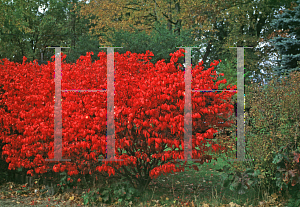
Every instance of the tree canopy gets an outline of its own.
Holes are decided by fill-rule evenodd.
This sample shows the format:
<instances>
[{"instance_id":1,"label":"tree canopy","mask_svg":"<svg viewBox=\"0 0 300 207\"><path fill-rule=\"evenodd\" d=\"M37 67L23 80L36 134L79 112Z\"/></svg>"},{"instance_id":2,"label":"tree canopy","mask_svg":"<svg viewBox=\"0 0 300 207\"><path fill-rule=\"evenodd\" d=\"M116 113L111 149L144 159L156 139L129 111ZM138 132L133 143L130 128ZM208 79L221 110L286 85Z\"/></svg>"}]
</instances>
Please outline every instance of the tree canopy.
<instances>
[{"instance_id":1,"label":"tree canopy","mask_svg":"<svg viewBox=\"0 0 300 207\"><path fill-rule=\"evenodd\" d=\"M29 61L40 58L41 53L45 54L43 59L48 62L54 51L44 47L52 45L70 46L72 48L61 50L67 54L66 62L74 62L80 56L92 51L96 54L100 51L99 47L106 46L119 46L124 45L124 49L118 49L114 51L122 53L126 50L133 52L144 53L148 49L154 51L155 60L164 59L169 62L169 52L175 52L177 46L193 46L206 45L204 52L199 49L192 49L192 63L194 67L202 59L206 68L211 61L221 59L221 63L216 67L217 73L224 73L228 83L236 85L236 50L228 47L244 46L253 47L253 49L245 49L244 59L245 71L245 85L250 84L253 77L259 81L263 78L267 79L269 75L274 73L273 68L262 68L267 71L267 75L261 73L260 63L268 58L269 52L275 48L266 46L262 52L254 48L262 41L267 39L274 34L274 29L270 23L276 16L276 11L282 6L291 7L292 0L259 0L255 1L243 0L234 1L208 0L199 1L191 0L160 0L142 1L132 0L128 1L120 0L106 0L102 1L96 0L85 1L55 0L33 0L28 3L20 0L11 1L1 0L0 11L4 14L0 18L0 58L8 58L12 61L21 63L23 55L28 57ZM44 6L44 13L40 12L38 8ZM91 59L96 60L98 55L94 55ZM179 60L182 64L185 60ZM221 88L226 86L221 84Z\"/></svg>"},{"instance_id":2,"label":"tree canopy","mask_svg":"<svg viewBox=\"0 0 300 207\"><path fill-rule=\"evenodd\" d=\"M278 50L282 58L276 61L281 65L274 68L274 69L279 77L288 77L291 72L300 70L299 66L300 64L300 39L299 41L300 35L300 2L299 0L294 4L292 9L285 10L278 15L278 18L273 20L271 24L273 27L279 30L283 30L287 31L288 37L286 34L279 37L274 37L270 40L275 46Z\"/></svg>"}]
</instances>

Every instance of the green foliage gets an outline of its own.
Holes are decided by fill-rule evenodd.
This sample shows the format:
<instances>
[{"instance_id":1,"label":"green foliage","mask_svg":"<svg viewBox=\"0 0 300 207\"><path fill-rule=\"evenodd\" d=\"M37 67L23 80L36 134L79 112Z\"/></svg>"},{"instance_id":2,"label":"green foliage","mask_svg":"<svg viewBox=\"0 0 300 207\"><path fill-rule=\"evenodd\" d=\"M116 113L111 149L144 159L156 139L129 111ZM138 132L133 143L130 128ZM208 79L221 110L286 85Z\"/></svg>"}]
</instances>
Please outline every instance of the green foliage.
<instances>
[{"instance_id":1,"label":"green foliage","mask_svg":"<svg viewBox=\"0 0 300 207\"><path fill-rule=\"evenodd\" d=\"M289 31L284 31L289 34L290 37L277 37L269 41L275 46L281 56L281 60L277 60L279 66L274 68L274 72L275 71L279 77L289 76L291 72L300 70L297 62L300 61L300 53L299 48L300 42L299 37L300 33L299 26L300 17L299 19L300 11L300 1L298 0L296 6L291 10L287 9L283 11L283 13L278 15L277 19L274 19L271 24L272 27L279 30L283 29L285 30L289 29ZM295 35L295 38L291 38L291 37ZM280 83L282 81L279 79Z\"/></svg>"},{"instance_id":2,"label":"green foliage","mask_svg":"<svg viewBox=\"0 0 300 207\"><path fill-rule=\"evenodd\" d=\"M237 58L235 58L232 60L225 58L226 59L222 59L222 60L216 68L217 74L223 73L224 75L225 76L220 76L216 79L218 80L213 80L215 82L219 81L219 80L226 79L226 83L224 84L220 84L218 88L218 90L228 89L227 88L228 85L234 86L232 85L237 85ZM250 72L250 71L244 73L244 75L246 80L250 79L249 76L251 75ZM234 94L232 99L235 100L237 100L237 94Z\"/></svg>"},{"instance_id":3,"label":"green foliage","mask_svg":"<svg viewBox=\"0 0 300 207\"><path fill-rule=\"evenodd\" d=\"M9 177L9 170L7 169L3 169L1 166L0 177L0 185L8 181ZM1 162L2 163L3 163L2 159Z\"/></svg>"},{"instance_id":4,"label":"green foliage","mask_svg":"<svg viewBox=\"0 0 300 207\"><path fill-rule=\"evenodd\" d=\"M190 30L186 31L181 31L179 36L174 34L167 29L164 25L158 23L154 23L155 27L152 31L150 35L147 35L145 31L140 32L136 28L134 34L124 30L116 31L113 27L112 29L114 32L114 36L110 37L110 36L106 37L107 40L112 43L111 47L112 46L124 47L116 50L121 54L125 54L127 50L128 51L141 54L146 52L148 50L153 51L154 57L149 61L154 64L160 60L164 59L167 64L171 60L170 53L173 53L179 49L178 47L191 46L195 44ZM177 61L182 64L185 62L183 56Z\"/></svg>"},{"instance_id":5,"label":"green foliage","mask_svg":"<svg viewBox=\"0 0 300 207\"><path fill-rule=\"evenodd\" d=\"M97 190L92 190L87 193L86 193L82 196L84 205L88 205L96 203L97 204L101 199L99 201L99 189L95 189Z\"/></svg>"},{"instance_id":6,"label":"green foliage","mask_svg":"<svg viewBox=\"0 0 300 207\"><path fill-rule=\"evenodd\" d=\"M299 72L297 76L292 76L288 86L284 82L280 86L279 83L273 84L274 80L271 81L269 85L261 90L256 87L248 87L250 96L246 102L246 108L251 106L249 113L246 113L246 126L245 130L246 150L246 159L254 159L254 162L245 162L232 163L232 166L239 171L243 171L243 169L249 168L261 171L261 186L266 187L271 187L271 191L277 191L278 180L276 176L278 165L274 164L285 156L282 154L278 154L282 148L288 144L294 144L293 149L297 149L297 144L300 138L299 127L300 107L299 103L300 97L299 92Z\"/></svg>"},{"instance_id":7,"label":"green foliage","mask_svg":"<svg viewBox=\"0 0 300 207\"><path fill-rule=\"evenodd\" d=\"M292 144L288 144L285 146L281 147L278 153L274 153L273 156L273 163L277 165L276 180L276 186L279 188L277 189L281 191L286 194L285 195L290 197L288 206L299 206L300 202L300 196L299 192L300 188L300 182L299 178L300 174L300 167L299 163L300 153L299 147L295 152L295 148Z\"/></svg>"},{"instance_id":8,"label":"green foliage","mask_svg":"<svg viewBox=\"0 0 300 207\"><path fill-rule=\"evenodd\" d=\"M297 184L294 186L293 186L289 184L288 189L289 189L289 193L291 197L288 202L288 207L300 206L300 185L298 184Z\"/></svg>"},{"instance_id":9,"label":"green foliage","mask_svg":"<svg viewBox=\"0 0 300 207\"><path fill-rule=\"evenodd\" d=\"M104 49L100 49L99 47L99 43L96 37L89 34L87 34L79 37L77 42L76 43L76 47L74 48L70 48L70 51L67 51L66 63L70 64L71 63L76 63L80 56L85 56L87 52L92 52L95 54L93 55L91 54L92 63L93 62L100 59L99 58L97 55Z\"/></svg>"},{"instance_id":10,"label":"green foliage","mask_svg":"<svg viewBox=\"0 0 300 207\"><path fill-rule=\"evenodd\" d=\"M90 191L83 196L84 203L85 205L90 204L94 202L99 202L99 201L107 204L111 204L117 202L122 205L128 206L128 204L134 202L135 197L138 197L142 194L132 186L128 181L121 179L121 181L119 182L112 183L112 184L100 189Z\"/></svg>"},{"instance_id":11,"label":"green foliage","mask_svg":"<svg viewBox=\"0 0 300 207\"><path fill-rule=\"evenodd\" d=\"M49 5L49 2L43 0L26 2L17 0L8 4L8 2L0 2L0 7L4 15L0 19L0 59L7 58L11 61L15 62L22 63L24 55L28 58L27 62L32 61L35 59L40 59L42 51L44 61L50 61L52 56L54 55L54 49L46 49L46 46L56 45L74 47L77 39L76 36L80 36L89 30L89 20L85 20L80 17L76 16L76 14L82 4L79 2L77 10L73 10L74 3L78 3L78 0L72 1L67 0L59 1L52 1ZM42 13L37 9L44 6L45 11ZM64 49L67 51L71 49Z\"/></svg>"},{"instance_id":12,"label":"green foliage","mask_svg":"<svg viewBox=\"0 0 300 207\"><path fill-rule=\"evenodd\" d=\"M229 187L230 190L233 191L237 192L239 194L245 194L247 190L249 190L251 186L253 188L258 186L256 185L260 183L259 182L258 175L260 175L260 171L258 170L254 170L250 168L247 168L244 172L240 172L236 170L235 170L228 165L227 165L223 167L224 168L216 171L223 172L221 176L221 180L223 181L223 187Z\"/></svg>"},{"instance_id":13,"label":"green foliage","mask_svg":"<svg viewBox=\"0 0 300 207\"><path fill-rule=\"evenodd\" d=\"M68 176L66 171L63 172L59 174L61 175L60 177L60 179L59 183L61 187L62 191L64 191L66 189L74 189L72 188L76 186L76 181L72 180L74 181L70 180L73 179L69 176ZM69 181L68 179L69 177Z\"/></svg>"},{"instance_id":14,"label":"green foliage","mask_svg":"<svg viewBox=\"0 0 300 207\"><path fill-rule=\"evenodd\" d=\"M219 77L216 81L216 82L220 80L218 79L223 79L225 78L227 82L226 84L220 84L219 86L219 90L223 90L225 88L226 90L226 87L228 84L237 85L237 71L236 58L234 62L235 63L228 62L226 58L225 60L221 60L223 61L218 65L218 73L224 73L224 76Z\"/></svg>"},{"instance_id":15,"label":"green foliage","mask_svg":"<svg viewBox=\"0 0 300 207\"><path fill-rule=\"evenodd\" d=\"M134 200L134 197L140 196L140 192L133 187L129 182L124 180L123 182L117 183L112 184L109 188L105 188L101 193L101 196L106 203L109 199L109 197L117 199L118 203L120 203L120 205L123 201L125 205L128 205L129 202Z\"/></svg>"},{"instance_id":16,"label":"green foliage","mask_svg":"<svg viewBox=\"0 0 300 207\"><path fill-rule=\"evenodd\" d=\"M249 73L245 77L245 84L250 84L250 79L249 75L253 75L255 79L259 79L258 76L262 74L259 67L259 62L268 54L263 54L259 51L255 51L255 47L259 44L259 34L266 31L261 31L261 24L265 25L267 21L261 21L257 22L257 18L262 19L262 18L266 19L271 17L273 12L270 7L266 8L264 6L264 2L254 2L254 1L247 4L241 4L241 2L232 2L227 9L222 10L220 15L213 15L213 17L217 16L216 23L212 22L213 26L209 31L199 31L200 34L198 38L205 36L207 41L211 41L212 46L208 52L206 48L205 54L195 49L195 56L199 59L203 59L203 56L208 55L206 61L206 66L215 59L221 59L226 64L224 60L226 59L233 67L235 73L232 74L235 81L237 80L236 75L237 77L236 71L237 67L236 62L237 52L237 48L228 48L231 47L244 46L253 47L252 49L248 48L244 50L245 56L244 54L245 74ZM230 68L227 72L223 71L224 74L231 74ZM249 14L249 19L246 18L245 13ZM218 66L216 71L220 73ZM239 17L237 22L236 16ZM253 10L255 7L255 13Z\"/></svg>"}]
</instances>

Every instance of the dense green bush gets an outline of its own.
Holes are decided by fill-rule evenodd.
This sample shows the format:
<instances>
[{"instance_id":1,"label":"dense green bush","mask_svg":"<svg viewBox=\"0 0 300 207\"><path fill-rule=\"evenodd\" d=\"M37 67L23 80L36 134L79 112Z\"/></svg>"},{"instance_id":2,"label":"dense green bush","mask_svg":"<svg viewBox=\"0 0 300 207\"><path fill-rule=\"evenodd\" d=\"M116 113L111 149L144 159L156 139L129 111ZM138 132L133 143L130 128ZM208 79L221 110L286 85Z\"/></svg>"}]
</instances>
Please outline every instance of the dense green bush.
<instances>
[{"instance_id":1,"label":"dense green bush","mask_svg":"<svg viewBox=\"0 0 300 207\"><path fill-rule=\"evenodd\" d=\"M248 169L259 170L260 186L261 190L269 193L278 192L279 178L282 182L285 176L279 176L278 172L278 163L274 161L275 157L280 153L282 149L288 145L291 146L291 150L295 151L298 147L297 144L300 138L300 132L299 128L300 118L300 88L299 83L300 77L300 73L297 74L294 72L290 79L282 82L282 84L274 83L274 79L265 87L246 86L246 94L248 95L246 98L246 108L250 108L249 113L245 113L245 122L246 159L253 159L253 161L229 162L231 167L237 172L244 172Z\"/></svg>"},{"instance_id":2,"label":"dense green bush","mask_svg":"<svg viewBox=\"0 0 300 207\"><path fill-rule=\"evenodd\" d=\"M296 148L295 143L289 143L285 146L281 147L279 152L273 154L274 158L273 159L273 163L277 165L277 171L275 175L276 177L276 184L279 191L283 194L286 199L289 198L288 206L300 206L300 179L299 181L300 175L300 166L299 162L300 154L300 150L298 145L296 151L295 148Z\"/></svg>"}]
</instances>

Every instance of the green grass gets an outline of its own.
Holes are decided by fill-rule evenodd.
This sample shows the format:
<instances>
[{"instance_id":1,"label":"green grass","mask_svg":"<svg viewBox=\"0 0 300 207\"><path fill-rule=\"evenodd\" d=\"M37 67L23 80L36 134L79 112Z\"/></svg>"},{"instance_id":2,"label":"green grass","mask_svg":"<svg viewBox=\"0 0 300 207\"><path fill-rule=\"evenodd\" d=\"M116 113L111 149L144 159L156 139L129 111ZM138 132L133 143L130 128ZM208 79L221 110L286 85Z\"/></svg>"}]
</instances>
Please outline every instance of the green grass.
<instances>
[{"instance_id":1,"label":"green grass","mask_svg":"<svg viewBox=\"0 0 300 207\"><path fill-rule=\"evenodd\" d=\"M197 171L192 168L190 169L187 167L184 172L178 172L174 174L161 175L157 179L153 179L145 193L141 197L137 197L132 206L154 206L159 204L162 206L183 206L184 203L193 202L194 206L203 206L204 203L210 206L222 206L222 204L228 204L232 202L241 206L248 206L250 205L255 206L259 205L260 200L258 198L258 194L260 193L260 189L249 189L246 194L240 195L226 188L222 187L221 175L224 173L215 170L222 169L227 163L223 154L216 160L218 161L213 160L209 163L204 163L203 165L189 161L186 163L190 165L193 164L198 165L199 171ZM113 206L124 206L124 204L117 204ZM115 182L120 182L120 180L115 180ZM264 198L267 199L267 193ZM170 150L168 148L164 151Z\"/></svg>"},{"instance_id":2,"label":"green grass","mask_svg":"<svg viewBox=\"0 0 300 207\"><path fill-rule=\"evenodd\" d=\"M211 203L215 205L223 202L228 203L235 199L237 204L244 204L247 200L248 195L244 197L235 196L231 191L222 188L221 183L221 173L215 170L221 168L227 163L222 159L216 161L214 160L210 163L200 164L196 163L199 169L199 171L192 169L186 168L184 172L174 174L162 175L157 179L152 181L154 185L155 192L145 194L142 200L146 201L155 200L162 200L161 204L175 204L179 204L183 202L191 201L193 200L195 204L200 202ZM166 198L169 198L169 202L167 202Z\"/></svg>"}]
</instances>

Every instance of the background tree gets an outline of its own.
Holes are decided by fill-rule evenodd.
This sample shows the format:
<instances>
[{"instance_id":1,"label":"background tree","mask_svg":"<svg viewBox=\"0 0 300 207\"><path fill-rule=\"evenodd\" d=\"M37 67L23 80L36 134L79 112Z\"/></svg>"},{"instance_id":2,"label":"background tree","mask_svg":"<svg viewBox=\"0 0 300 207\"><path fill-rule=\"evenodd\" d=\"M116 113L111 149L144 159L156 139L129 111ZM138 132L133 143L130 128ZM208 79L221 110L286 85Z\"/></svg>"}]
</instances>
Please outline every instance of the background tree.
<instances>
[{"instance_id":1,"label":"background tree","mask_svg":"<svg viewBox=\"0 0 300 207\"><path fill-rule=\"evenodd\" d=\"M300 39L299 41L300 33L300 1L298 0L293 6L295 8L283 11L278 17L277 19L273 20L271 24L274 28L287 31L288 36L282 37L283 36L273 38L270 40L275 46L282 58L276 61L281 65L274 68L274 70L278 76L278 78L285 77L289 77L289 74L293 71L300 71L299 65L300 63ZM281 79L277 80L281 83Z\"/></svg>"},{"instance_id":2,"label":"background tree","mask_svg":"<svg viewBox=\"0 0 300 207\"><path fill-rule=\"evenodd\" d=\"M87 36L91 37L91 47L94 43L93 39L98 38L100 45L110 45L106 37L112 37L114 32L122 30L134 33L144 31L149 35L155 28L155 22L166 26L171 33L178 36L183 30L192 29L191 34L198 38L194 45L188 46L197 46L201 43L207 43L207 48L204 53L196 49L191 50L193 57L192 62L194 67L201 58L206 64L218 58L223 61L216 69L217 73L232 74L236 69L236 50L227 48L231 46L256 46L262 39L259 35L263 31L274 32L268 27L268 22L273 18L275 9L283 5L289 5L290 1L272 1L268 0L252 1L202 1L144 1L140 2L134 1L108 1L92 1L88 3L80 1L31 1L30 9L26 9L23 1L15 1L11 4L7 1L1 1L5 9L10 9L6 16L12 16L16 17L15 21L24 22L29 21L22 26L18 26L7 18L1 20L3 24L2 30L12 34L15 27L27 28L26 32L20 32L16 35L1 35L2 54L1 58L8 57L10 52L18 51L18 61L22 62L23 55L30 56L29 60L40 57L40 53L44 52L44 60L50 61L53 54L53 49L44 49L49 45L60 45L71 46L71 49L62 50L67 54L67 62L72 56L85 55L84 48L78 48L80 44L75 43L79 41L87 41ZM250 84L251 78L247 77L252 74L258 81L267 75L261 74L259 62L269 54L245 48L245 59L246 77L245 84ZM37 7L45 4L45 13L39 13ZM98 51L98 45L94 48L87 48L93 51ZM22 12L16 8L25 8ZM206 35L206 40L200 39ZM30 16L25 18L27 12ZM234 67L227 68L230 64ZM224 61L230 61L227 65ZM92 58L97 58L96 54Z\"/></svg>"},{"instance_id":3,"label":"background tree","mask_svg":"<svg viewBox=\"0 0 300 207\"><path fill-rule=\"evenodd\" d=\"M236 70L236 49L230 49L227 47L244 46L251 46L255 48L251 49L245 49L245 66L246 70L245 73L254 77L259 83L263 78L267 79L267 75L264 74L259 70L264 69L269 74L272 69L270 68L260 66L260 63L268 58L269 53L265 52L267 50L260 51L255 49L263 39L262 37L269 35L273 31L269 25L269 20L273 19L275 14L275 9L283 5L289 5L290 1L280 1L282 2L274 1L260 1L258 2L254 1L250 2L244 1L237 1L232 2L232 6L227 9L223 10L221 15L217 16L216 21L211 20L211 29L207 31L202 29L198 30L199 38L205 37L207 40L208 47L205 52L196 51L195 56L202 60L206 60L206 65L215 59L220 59L224 60L230 54L227 58L231 65L235 65ZM245 78L245 84L251 84L251 78L250 80L246 74ZM201 17L198 17L202 15L198 15L196 19ZM193 9L197 12L197 8ZM268 47L265 45L264 49ZM221 64L217 67L221 67ZM272 8L270 5L272 3Z\"/></svg>"},{"instance_id":4,"label":"background tree","mask_svg":"<svg viewBox=\"0 0 300 207\"><path fill-rule=\"evenodd\" d=\"M109 42L111 42L110 46L114 46L112 45L123 47L123 48L116 50L121 54L127 53L125 51L130 51L133 53L144 53L148 50L153 51L154 57L149 61L154 64L160 60L164 59L166 62L170 62L170 54L178 50L176 47L187 46L191 46L196 43L191 34L191 31L182 30L179 36L169 31L166 25L162 25L156 21L154 31L153 29L149 36L145 31L139 33L138 29L135 29L135 32L130 32L122 30L118 31L114 30L113 36L106 37ZM184 57L179 58L179 63L183 64L185 61ZM184 68L181 69L184 70Z\"/></svg>"},{"instance_id":5,"label":"background tree","mask_svg":"<svg viewBox=\"0 0 300 207\"><path fill-rule=\"evenodd\" d=\"M82 37L80 36L85 36L89 28L89 21L84 19L77 15L78 11L82 4L77 0L73 1L65 0L57 5L54 2L50 2L48 9L44 14L45 18L44 18L40 25L42 31L43 31L41 40L38 45L44 55L44 61L52 61L51 57L54 53L54 49L46 49L47 46L56 45L70 47L69 49L65 49L61 50L67 55L67 60L70 61L70 57L69 59L68 56L73 56L72 53L76 47L76 42ZM53 24L57 25L57 30L53 31L49 28L53 28ZM60 16L55 15L59 11ZM61 10L57 9L60 8Z\"/></svg>"},{"instance_id":6,"label":"background tree","mask_svg":"<svg viewBox=\"0 0 300 207\"><path fill-rule=\"evenodd\" d=\"M13 2L9 1L0 1L1 7L0 5L2 16L1 14L0 26L1 24L0 32L1 36L0 37L1 46L0 47L0 58L8 58L12 61L16 62L20 62L22 60L22 56L26 54L31 55L28 50L29 47L28 36L27 34L32 30L29 25L32 21L34 24L36 19L36 15L33 11L32 13L30 7L33 10L37 10L37 5L33 2L26 3L25 1L17 0Z\"/></svg>"},{"instance_id":7,"label":"background tree","mask_svg":"<svg viewBox=\"0 0 300 207\"><path fill-rule=\"evenodd\" d=\"M196 17L191 15L191 8L195 6L199 2L189 1L185 1L181 2L177 1L146 1L138 3L126 2L122 5L121 0L115 5L110 1L109 6L105 2L91 1L90 3L83 6L81 12L82 15L87 15L94 14L99 17L96 26L90 30L96 31L100 28L109 28L107 34L101 34L100 42L102 46L123 46L123 49L117 49L122 53L129 51L139 53L144 53L149 49L154 52L154 57L151 62L156 62L164 58L167 63L170 59L169 54L177 49L175 40L181 39L187 35L181 35L185 30L189 33L188 37L195 41L180 41L178 46L198 46L203 42L200 37L197 42L194 33L195 29L193 23ZM204 1L200 3L201 13L201 17L200 21L205 22L202 26L203 30L210 28L211 22L208 21L208 16L213 16L221 12L222 7L228 7L229 4L226 5L221 1L216 4L214 1ZM110 13L106 15L107 10L114 8L115 13ZM192 58L193 67L199 63L194 60L198 58ZM145 36L146 32L151 38L150 43ZM209 53L207 51L202 59L205 61ZM156 35L152 31L158 31L160 27L162 30ZM184 59L178 61L184 64ZM197 50L193 48L192 54ZM118 9L123 12L117 13ZM154 35L150 36L151 30ZM144 21L143 25L138 23ZM137 16L139 21L135 21ZM235 79L232 84L236 82L236 77ZM118 28L124 28L122 31ZM188 19L187 22L183 20Z\"/></svg>"},{"instance_id":8,"label":"background tree","mask_svg":"<svg viewBox=\"0 0 300 207\"><path fill-rule=\"evenodd\" d=\"M77 0L72 2L68 2L66 7L65 16L66 17L64 21L62 21L62 25L64 25L63 32L59 31L57 32L60 33L53 36L59 36L63 37L63 43L59 45L63 45L71 48L68 49L61 50L66 54L67 54L66 63L72 63L76 62L76 56L77 60L81 55L86 55L86 52L90 51L97 52L98 47L99 43L94 42L95 37L89 34L88 33L90 27L91 27L90 21L96 17L92 16L91 15L90 20L82 18L78 13L81 7L84 3ZM53 44L51 41L44 40L46 41L42 43L41 47L45 53L45 57L44 59L48 61L52 61L50 57L54 55L54 51L50 49L45 49L46 46L53 45L57 45L55 40ZM55 14L48 13L49 16L53 16ZM86 42L86 45L83 43Z\"/></svg>"},{"instance_id":9,"label":"background tree","mask_svg":"<svg viewBox=\"0 0 300 207\"><path fill-rule=\"evenodd\" d=\"M102 45L110 45L110 42L105 39L104 36L111 36L116 31L120 30L121 28L126 31L133 32L135 27L139 31L145 31L149 36L151 31L155 28L154 23L158 22L162 25L167 24L168 30L173 32L179 36L181 29L189 29L193 28L193 22L194 16L190 16L191 9L198 2L182 1L145 1L141 2L131 1L108 1L110 2L102 1L91 1L82 7L81 14L84 16L94 14L99 17L97 20L97 25L90 29L94 31L105 28L110 28L107 32L107 34L98 38ZM210 15L215 14L221 9L220 3L216 4L215 1L203 1L201 5L204 11ZM206 20L208 15L202 18L204 19L202 21ZM115 11L113 12L107 12L109 11ZM173 30L173 24L175 28Z\"/></svg>"},{"instance_id":10,"label":"background tree","mask_svg":"<svg viewBox=\"0 0 300 207\"><path fill-rule=\"evenodd\" d=\"M72 47L64 52L67 56L65 60L68 64L76 63L76 62L82 55L86 55L86 52L94 52L94 55L91 55L92 62L99 60L98 53L102 51L104 49L99 48L99 43L98 38L89 34L85 34L81 36L80 35L77 39L76 37L76 42L75 46L77 47Z\"/></svg>"},{"instance_id":11,"label":"background tree","mask_svg":"<svg viewBox=\"0 0 300 207\"><path fill-rule=\"evenodd\" d=\"M226 59L236 68L236 50L227 48L230 46L236 46L238 41L235 37L241 37L239 45L252 46L257 46L251 44L254 40L249 41L243 37L242 32L247 34L247 30L241 27L252 29L254 33L259 34L263 17L269 13L255 11L255 20L253 24L257 24L257 28L248 26L256 6L265 5L257 9L263 8L272 14L273 10L269 8L270 1L248 2L250 1L234 1L230 2L216 1L147 1L139 2L117 1L106 3L107 2L91 1L90 3L74 1L61 1L55 6L56 0L40 2L39 6L43 5L48 9L43 15L38 12L37 7L31 6L39 17L38 21L29 24L33 29L35 25L39 25L32 31L36 32L27 38L31 45L19 50L23 50L23 54L27 54L28 47L33 50L29 60L40 57L40 53L44 52L44 60L49 60L53 54L53 50L44 47L53 44L60 45L71 46L71 49L62 50L70 56L77 46L75 42L80 40L78 34L86 34L85 29L88 28L90 35L99 39L103 39L99 46L110 45L104 39L104 37L112 37L114 32L121 29L131 32L140 31L144 31L149 35L155 27L153 23L158 22L162 25L166 25L168 29L174 34L179 35L182 30L187 28L193 29L191 33L200 40L192 46L199 46L198 42L208 44L205 53L200 53L198 49L193 49L192 54L194 57L192 61L193 65L197 64L200 59L204 60L204 65L215 59L222 59L223 63L227 65L224 61ZM252 66L256 60L250 56L252 49L245 49L245 62L246 72L250 75L257 72L260 76L260 71L258 65ZM12 39L10 44L6 42L1 45L15 45L23 41L20 36L24 37L24 32L16 39ZM79 9L81 14L85 14L85 25L84 27L83 15L78 15ZM240 18L246 12L248 19ZM224 57L228 52L233 54L229 57ZM225 73L231 74L229 67L228 71L221 71ZM200 38L206 34L206 41ZM20 51L19 60L22 61L22 55ZM276 1L274 7L281 4ZM248 39L256 35L248 35ZM250 83L246 75L246 83ZM219 68L215 68L219 74ZM22 18L17 19L22 22ZM237 21L240 26L236 26ZM11 26L15 29L15 24ZM86 51L80 55L85 55Z\"/></svg>"},{"instance_id":12,"label":"background tree","mask_svg":"<svg viewBox=\"0 0 300 207\"><path fill-rule=\"evenodd\" d=\"M67 0L60 1L54 0L46 1L38 1L36 0L28 2L19 0L11 1L4 0L0 2L3 14L0 19L0 46L0 58L8 58L14 62L22 63L24 55L28 58L28 61L32 61L35 59L39 59L41 51L44 55L44 59L50 61L50 57L55 53L50 49L46 49L46 46L55 45L63 45L67 46L74 45L76 40L76 32L82 33L87 29L88 21L80 18L76 18L76 11L70 12L77 0L73 1ZM38 8L44 6L44 13L38 11ZM78 4L79 9L81 4Z\"/></svg>"}]
</instances>

